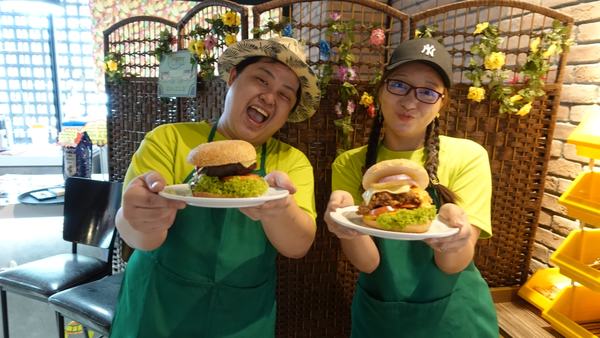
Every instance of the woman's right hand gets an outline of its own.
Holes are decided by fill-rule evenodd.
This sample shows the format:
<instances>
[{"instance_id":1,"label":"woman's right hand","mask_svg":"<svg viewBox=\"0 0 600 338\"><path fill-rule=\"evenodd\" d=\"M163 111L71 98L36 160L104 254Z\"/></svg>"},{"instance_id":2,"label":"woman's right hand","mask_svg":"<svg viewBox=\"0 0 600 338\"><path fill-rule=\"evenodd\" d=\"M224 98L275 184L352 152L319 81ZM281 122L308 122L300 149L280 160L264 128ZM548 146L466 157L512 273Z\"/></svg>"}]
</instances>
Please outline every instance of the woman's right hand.
<instances>
[{"instance_id":1,"label":"woman's right hand","mask_svg":"<svg viewBox=\"0 0 600 338\"><path fill-rule=\"evenodd\" d=\"M165 181L163 177L156 172L150 171L133 179L127 187L123 195L122 210L122 214L125 219L133 229L139 232L148 234L160 232L164 232L170 228L174 221L177 211L186 207L186 202L167 199L157 194L165 187Z\"/></svg>"},{"instance_id":2,"label":"woman's right hand","mask_svg":"<svg viewBox=\"0 0 600 338\"><path fill-rule=\"evenodd\" d=\"M333 191L330 197L324 217L324 219L328 227L328 230L334 234L341 239L353 239L359 236L364 235L354 230L349 229L340 225L331 218L330 213L335 211L338 208L355 205L351 194L345 191L341 190Z\"/></svg>"}]
</instances>

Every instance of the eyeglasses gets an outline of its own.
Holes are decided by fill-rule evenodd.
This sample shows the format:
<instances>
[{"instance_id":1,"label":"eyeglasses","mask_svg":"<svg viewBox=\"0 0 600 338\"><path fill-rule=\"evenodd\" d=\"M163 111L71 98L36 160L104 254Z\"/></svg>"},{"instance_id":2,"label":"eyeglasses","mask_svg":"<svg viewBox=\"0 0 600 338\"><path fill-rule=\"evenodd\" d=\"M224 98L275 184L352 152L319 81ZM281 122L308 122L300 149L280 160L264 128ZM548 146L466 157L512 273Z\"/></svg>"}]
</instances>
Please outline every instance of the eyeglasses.
<instances>
[{"instance_id":1,"label":"eyeglasses","mask_svg":"<svg viewBox=\"0 0 600 338\"><path fill-rule=\"evenodd\" d=\"M414 94L416 99L421 102L429 104L435 104L439 99L444 97L444 94L438 92L432 89L425 87L415 87L405 82L399 80L391 79L386 79L386 88L389 93L400 96L406 96L410 91L414 89Z\"/></svg>"}]
</instances>

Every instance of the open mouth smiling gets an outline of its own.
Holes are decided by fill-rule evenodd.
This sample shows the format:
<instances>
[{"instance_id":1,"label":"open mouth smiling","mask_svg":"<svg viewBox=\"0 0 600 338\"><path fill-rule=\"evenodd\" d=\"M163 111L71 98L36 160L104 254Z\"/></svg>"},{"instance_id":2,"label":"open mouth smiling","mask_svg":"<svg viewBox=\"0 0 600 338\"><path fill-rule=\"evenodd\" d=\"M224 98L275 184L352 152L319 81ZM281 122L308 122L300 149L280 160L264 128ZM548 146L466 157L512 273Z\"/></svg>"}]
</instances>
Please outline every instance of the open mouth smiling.
<instances>
[{"instance_id":1,"label":"open mouth smiling","mask_svg":"<svg viewBox=\"0 0 600 338\"><path fill-rule=\"evenodd\" d=\"M260 107L259 106L251 105L247 110L248 115L251 121L257 124L261 124L268 120L270 116L270 114Z\"/></svg>"}]
</instances>

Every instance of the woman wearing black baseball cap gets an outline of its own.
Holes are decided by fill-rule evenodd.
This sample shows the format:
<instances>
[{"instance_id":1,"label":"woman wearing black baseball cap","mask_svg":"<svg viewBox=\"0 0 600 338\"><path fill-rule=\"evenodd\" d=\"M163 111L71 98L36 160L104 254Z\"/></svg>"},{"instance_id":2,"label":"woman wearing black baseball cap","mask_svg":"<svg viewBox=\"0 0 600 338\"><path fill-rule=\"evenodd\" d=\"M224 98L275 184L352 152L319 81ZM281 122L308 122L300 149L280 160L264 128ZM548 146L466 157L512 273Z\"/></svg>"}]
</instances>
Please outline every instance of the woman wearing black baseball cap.
<instances>
[{"instance_id":1,"label":"woman wearing black baseball cap","mask_svg":"<svg viewBox=\"0 0 600 338\"><path fill-rule=\"evenodd\" d=\"M325 218L330 231L340 238L343 250L350 261L361 271L352 306L352 337L498 337L497 319L488 286L473 263L476 240L491 237L491 176L488 156L485 149L473 141L438 135L438 116L449 102L448 91L452 84L452 58L444 46L434 39L418 39L403 42L396 48L377 88L378 113L371 132L368 145L342 153L332 165L332 192ZM431 182L427 190L438 208L438 220L459 231L449 237L425 239L421 241L395 240L369 236L341 226L331 219L330 212L342 207L360 204L362 175L367 169L378 162L392 159L408 159L425 167ZM402 177L385 177L383 181L391 181Z\"/></svg>"}]
</instances>

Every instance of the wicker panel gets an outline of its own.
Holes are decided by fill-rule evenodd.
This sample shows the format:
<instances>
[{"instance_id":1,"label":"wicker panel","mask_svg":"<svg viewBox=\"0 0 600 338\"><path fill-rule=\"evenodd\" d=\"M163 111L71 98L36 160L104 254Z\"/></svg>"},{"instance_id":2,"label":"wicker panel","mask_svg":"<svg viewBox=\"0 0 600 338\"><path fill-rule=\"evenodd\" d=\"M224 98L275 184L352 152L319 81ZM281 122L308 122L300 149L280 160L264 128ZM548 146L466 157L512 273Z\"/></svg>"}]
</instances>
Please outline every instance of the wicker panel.
<instances>
[{"instance_id":1,"label":"wicker panel","mask_svg":"<svg viewBox=\"0 0 600 338\"><path fill-rule=\"evenodd\" d=\"M546 171L554 128L566 55L562 56L546 76L546 96L537 100L530 114L522 117L498 115L498 102L485 101L475 105L467 100L468 82L465 74L471 54L469 49L475 40L473 33L476 24L487 21L498 26L503 42L499 47L506 55L506 66L513 72L509 76L516 88L522 86L524 80L513 77L526 60L530 42L542 31L550 31L554 18L571 28L573 20L558 12L530 4L513 1L468 1L440 7L412 16L411 32L424 25L437 25L439 34L454 58L454 81L459 84L451 92L452 104L448 112L441 117L442 133L472 139L483 145L489 152L493 178L492 223L494 235L493 239L479 242L475 262L490 286L513 286L523 284L527 277L529 263L543 195Z\"/></svg>"},{"instance_id":2,"label":"wicker panel","mask_svg":"<svg viewBox=\"0 0 600 338\"><path fill-rule=\"evenodd\" d=\"M110 84L106 86L109 99L108 134L109 158L109 172L111 180L123 181L130 159L148 131L161 124L177 122L178 118L177 104L175 99L162 99L158 98L157 78L127 78L117 84Z\"/></svg>"},{"instance_id":3,"label":"wicker panel","mask_svg":"<svg viewBox=\"0 0 600 338\"><path fill-rule=\"evenodd\" d=\"M198 81L197 88L197 95L193 98L180 98L179 103L180 121L200 121L205 120L214 121L218 120L223 110L223 106L226 92L227 92L227 84L222 80L217 78L211 81Z\"/></svg>"},{"instance_id":4,"label":"wicker panel","mask_svg":"<svg viewBox=\"0 0 600 338\"><path fill-rule=\"evenodd\" d=\"M124 57L124 74L132 74L139 77L158 77L158 59L153 55L153 51L158 47L160 34L164 30L168 30L174 37L177 34L174 23L168 20L156 17L146 16L137 16L119 22L104 31L104 51L105 55L111 52L118 53Z\"/></svg>"},{"instance_id":5,"label":"wicker panel","mask_svg":"<svg viewBox=\"0 0 600 338\"><path fill-rule=\"evenodd\" d=\"M350 325L350 306L357 273L341 253L338 239L329 233L322 217L331 191L331 163L336 156L337 132L333 121L337 119L334 107L337 101L340 83L334 79L323 94L317 113L310 119L304 122L287 124L278 134L279 139L304 151L314 167L318 230L315 243L305 258L298 260L280 258L278 262L278 308L277 337L348 337ZM264 27L270 18L278 21L285 15L293 20L293 35L307 45L309 64L318 72L323 64L338 61L333 57L325 62L320 56L319 40L326 40L327 21L333 12L340 12L342 21L354 21L355 32L352 53L358 57L354 65L357 69L359 83L368 83L387 61L393 49L400 40L387 39L382 51L369 44L369 34L374 27L384 28L388 36L408 36L408 15L377 1L272 1L253 7L254 27ZM368 133L369 119L363 112L354 116L353 121L355 145L362 144ZM332 63L334 75L338 69ZM332 44L332 50L336 50L337 46Z\"/></svg>"},{"instance_id":6,"label":"wicker panel","mask_svg":"<svg viewBox=\"0 0 600 338\"><path fill-rule=\"evenodd\" d=\"M224 13L228 10L234 11L240 13L241 24L239 38L244 39L248 39L248 11L245 7L233 2L225 0L211 0L207 1L203 1L191 9L177 24L178 31L180 36L179 45L180 49L187 48L188 41L184 39L196 25L206 28L209 26L205 19L212 18L216 15L220 15ZM216 55L220 55L222 51L217 51Z\"/></svg>"}]
</instances>

